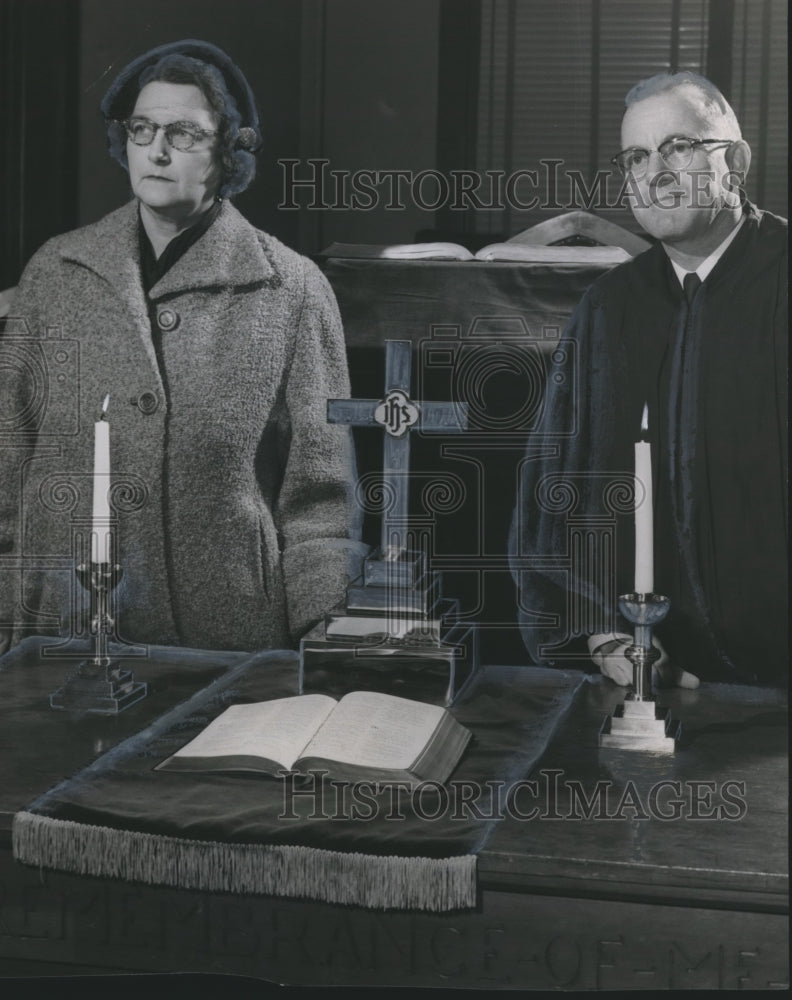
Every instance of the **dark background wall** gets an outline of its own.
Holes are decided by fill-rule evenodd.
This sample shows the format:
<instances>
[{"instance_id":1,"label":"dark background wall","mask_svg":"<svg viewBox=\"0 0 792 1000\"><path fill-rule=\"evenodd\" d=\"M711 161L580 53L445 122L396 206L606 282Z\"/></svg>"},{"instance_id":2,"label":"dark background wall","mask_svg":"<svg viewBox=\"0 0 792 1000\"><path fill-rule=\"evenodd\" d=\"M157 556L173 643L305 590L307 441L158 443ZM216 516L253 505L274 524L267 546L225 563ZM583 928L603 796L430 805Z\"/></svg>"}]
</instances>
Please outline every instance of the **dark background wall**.
<instances>
[{"instance_id":1,"label":"dark background wall","mask_svg":"<svg viewBox=\"0 0 792 1000\"><path fill-rule=\"evenodd\" d=\"M75 110L79 83L79 0L26 0L0 0L0 289L15 284L27 259L46 238L77 226L80 217L77 197L80 132Z\"/></svg>"},{"instance_id":2,"label":"dark background wall","mask_svg":"<svg viewBox=\"0 0 792 1000\"><path fill-rule=\"evenodd\" d=\"M340 171L373 170L407 170L416 172L435 166L437 134L439 0L401 0L397 4L364 0L333 0L325 5L309 5L306 11L306 28L311 24L323 33L319 51L314 57L318 127L310 131L305 121L302 158L325 157L331 169ZM418 229L434 226L434 214L405 199L405 208L394 212L379 204L365 211L337 208L314 213L306 220L317 251L333 242L402 242L411 240ZM303 52L304 68L309 69L311 53Z\"/></svg>"}]
</instances>

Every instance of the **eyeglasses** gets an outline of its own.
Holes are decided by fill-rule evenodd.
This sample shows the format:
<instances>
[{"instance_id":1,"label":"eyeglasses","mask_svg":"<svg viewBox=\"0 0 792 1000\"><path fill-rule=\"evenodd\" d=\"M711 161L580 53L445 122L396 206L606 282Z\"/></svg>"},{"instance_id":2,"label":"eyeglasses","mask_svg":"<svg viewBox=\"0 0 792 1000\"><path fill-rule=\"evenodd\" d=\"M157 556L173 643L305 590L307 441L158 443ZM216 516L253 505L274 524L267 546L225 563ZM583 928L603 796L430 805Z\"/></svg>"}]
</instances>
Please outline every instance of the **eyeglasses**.
<instances>
[{"instance_id":1,"label":"eyeglasses","mask_svg":"<svg viewBox=\"0 0 792 1000\"><path fill-rule=\"evenodd\" d=\"M182 151L186 151L192 148L194 144L204 138L216 135L215 131L203 129L191 122L185 121L177 121L162 125L158 124L147 119L138 117L119 122L125 129L130 140L138 146L146 146L152 143L158 130L162 129L168 143L172 148Z\"/></svg>"},{"instance_id":2,"label":"eyeglasses","mask_svg":"<svg viewBox=\"0 0 792 1000\"><path fill-rule=\"evenodd\" d=\"M662 143L657 149L666 166L672 170L682 170L690 164L695 148L712 144L731 145L734 140L708 139L697 139L680 136L673 136ZM634 178L641 178L646 174L652 150L636 147L631 147L615 155L611 160L624 176L630 175Z\"/></svg>"}]
</instances>

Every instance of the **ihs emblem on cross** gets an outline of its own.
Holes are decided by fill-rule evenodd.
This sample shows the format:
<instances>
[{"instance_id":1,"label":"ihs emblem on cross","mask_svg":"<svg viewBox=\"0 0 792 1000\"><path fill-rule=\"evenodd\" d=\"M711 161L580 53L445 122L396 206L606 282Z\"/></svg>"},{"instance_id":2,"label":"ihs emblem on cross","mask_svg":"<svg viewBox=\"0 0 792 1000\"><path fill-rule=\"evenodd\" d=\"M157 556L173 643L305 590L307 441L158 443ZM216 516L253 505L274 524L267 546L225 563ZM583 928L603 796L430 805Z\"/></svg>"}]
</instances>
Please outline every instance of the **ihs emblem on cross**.
<instances>
[{"instance_id":1,"label":"ihs emblem on cross","mask_svg":"<svg viewBox=\"0 0 792 1000\"><path fill-rule=\"evenodd\" d=\"M396 438L403 437L418 420L420 415L419 409L401 389L393 389L374 410L374 420L385 428L386 432Z\"/></svg>"}]
</instances>

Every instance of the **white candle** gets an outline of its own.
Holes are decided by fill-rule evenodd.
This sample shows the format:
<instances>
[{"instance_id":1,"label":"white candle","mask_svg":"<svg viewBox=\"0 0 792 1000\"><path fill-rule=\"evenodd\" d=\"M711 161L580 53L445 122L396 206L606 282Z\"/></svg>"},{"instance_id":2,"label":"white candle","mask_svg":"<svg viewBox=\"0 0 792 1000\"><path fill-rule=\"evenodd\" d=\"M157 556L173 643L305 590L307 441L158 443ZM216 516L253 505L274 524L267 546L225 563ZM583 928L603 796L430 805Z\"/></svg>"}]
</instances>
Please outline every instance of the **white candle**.
<instances>
[{"instance_id":1,"label":"white candle","mask_svg":"<svg viewBox=\"0 0 792 1000\"><path fill-rule=\"evenodd\" d=\"M640 440L635 443L635 572L634 591L639 594L651 594L654 588L653 565L653 493L651 451L651 446L648 441ZM641 424L642 438L648 431L648 405L645 405Z\"/></svg>"},{"instance_id":2,"label":"white candle","mask_svg":"<svg viewBox=\"0 0 792 1000\"><path fill-rule=\"evenodd\" d=\"M109 424L105 417L110 397L106 396L103 403L101 416L95 425L93 483L93 503L91 557L93 563L109 563L110 559L109 533L110 529L110 508L109 497L110 475Z\"/></svg>"}]
</instances>

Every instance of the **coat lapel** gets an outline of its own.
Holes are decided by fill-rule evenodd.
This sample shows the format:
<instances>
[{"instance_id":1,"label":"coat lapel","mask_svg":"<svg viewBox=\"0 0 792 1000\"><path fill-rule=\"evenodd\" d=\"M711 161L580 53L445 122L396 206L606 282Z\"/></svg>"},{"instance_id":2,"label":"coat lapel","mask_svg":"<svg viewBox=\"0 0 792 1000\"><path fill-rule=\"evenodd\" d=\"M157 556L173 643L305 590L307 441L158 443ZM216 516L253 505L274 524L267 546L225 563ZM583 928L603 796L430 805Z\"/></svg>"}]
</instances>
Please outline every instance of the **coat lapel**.
<instances>
[{"instance_id":1,"label":"coat lapel","mask_svg":"<svg viewBox=\"0 0 792 1000\"><path fill-rule=\"evenodd\" d=\"M280 277L272 259L263 246L256 231L229 201L225 201L217 218L207 231L174 265L150 291L152 301L195 289L280 284ZM89 269L104 280L125 306L141 341L155 377L159 380L159 368L152 341L148 305L141 285L137 201L134 200L66 241L62 251L63 257Z\"/></svg>"},{"instance_id":2,"label":"coat lapel","mask_svg":"<svg viewBox=\"0 0 792 1000\"><path fill-rule=\"evenodd\" d=\"M166 273L149 292L153 300L197 289L260 285L278 281L278 276L272 262L266 253L255 230L229 201L224 201L220 213L209 228Z\"/></svg>"},{"instance_id":3,"label":"coat lapel","mask_svg":"<svg viewBox=\"0 0 792 1000\"><path fill-rule=\"evenodd\" d=\"M73 239L67 242L62 251L63 258L73 261L89 269L104 280L123 304L141 341L155 378L160 381L159 368L152 341L148 307L140 276L140 254L138 232L138 212L137 201L133 200L90 227L76 232Z\"/></svg>"}]
</instances>

